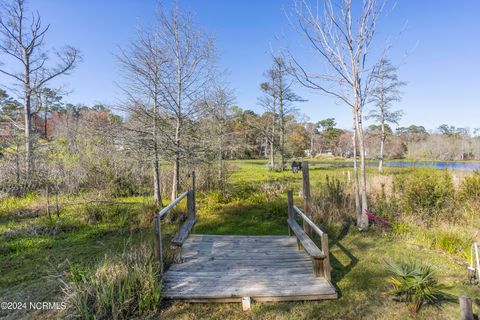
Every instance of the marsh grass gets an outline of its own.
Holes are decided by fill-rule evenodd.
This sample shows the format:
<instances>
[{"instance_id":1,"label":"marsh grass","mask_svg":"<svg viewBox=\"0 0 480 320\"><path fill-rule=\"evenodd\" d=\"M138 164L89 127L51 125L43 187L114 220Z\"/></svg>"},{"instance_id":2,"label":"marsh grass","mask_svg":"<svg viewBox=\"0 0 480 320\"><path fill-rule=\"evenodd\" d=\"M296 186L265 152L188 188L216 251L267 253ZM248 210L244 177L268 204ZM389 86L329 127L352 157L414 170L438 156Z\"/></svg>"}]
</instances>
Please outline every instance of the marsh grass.
<instances>
[{"instance_id":1,"label":"marsh grass","mask_svg":"<svg viewBox=\"0 0 480 320\"><path fill-rule=\"evenodd\" d=\"M156 313L160 305L161 297L161 284L158 273L159 267L155 261L151 245L142 244L135 246L126 246L120 255L107 255L91 269L83 269L71 264L64 281L63 289L66 305L70 307L67 311L66 315L83 319L129 319L133 317L149 317Z\"/></svg>"}]
</instances>

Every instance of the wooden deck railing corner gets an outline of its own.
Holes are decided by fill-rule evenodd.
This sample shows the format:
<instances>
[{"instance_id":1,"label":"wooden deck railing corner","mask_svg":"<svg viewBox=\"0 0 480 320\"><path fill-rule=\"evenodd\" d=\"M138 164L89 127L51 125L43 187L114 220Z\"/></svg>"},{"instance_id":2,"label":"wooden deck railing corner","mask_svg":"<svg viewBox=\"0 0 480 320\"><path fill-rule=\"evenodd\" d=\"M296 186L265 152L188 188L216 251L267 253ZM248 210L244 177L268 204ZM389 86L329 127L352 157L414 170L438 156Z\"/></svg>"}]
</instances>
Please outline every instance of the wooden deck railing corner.
<instances>
[{"instance_id":1,"label":"wooden deck railing corner","mask_svg":"<svg viewBox=\"0 0 480 320\"><path fill-rule=\"evenodd\" d=\"M181 250L182 246L196 222L196 207L195 200L196 202L195 179L195 172L192 172L192 188L179 196L154 216L154 231L155 253L160 265L160 276L162 276L164 272L164 256L162 239L161 224L162 218L182 200L185 198L187 199L187 218L183 223L179 230L170 242L170 248L173 253L173 263L182 263Z\"/></svg>"},{"instance_id":2,"label":"wooden deck railing corner","mask_svg":"<svg viewBox=\"0 0 480 320\"><path fill-rule=\"evenodd\" d=\"M290 236L295 235L297 238L297 246L299 250L304 250L309 254L312 259L313 269L314 274L318 277L323 276L330 281L331 279L331 269L329 257L329 252L328 235L323 231L303 212L296 206L294 205L293 198L293 191L289 189L287 194L288 204L288 219L287 219ZM321 245L321 250L313 241L313 235L312 230L320 237ZM303 230L295 219L295 214L302 218L303 222ZM303 198L305 199L310 200L307 198Z\"/></svg>"}]
</instances>

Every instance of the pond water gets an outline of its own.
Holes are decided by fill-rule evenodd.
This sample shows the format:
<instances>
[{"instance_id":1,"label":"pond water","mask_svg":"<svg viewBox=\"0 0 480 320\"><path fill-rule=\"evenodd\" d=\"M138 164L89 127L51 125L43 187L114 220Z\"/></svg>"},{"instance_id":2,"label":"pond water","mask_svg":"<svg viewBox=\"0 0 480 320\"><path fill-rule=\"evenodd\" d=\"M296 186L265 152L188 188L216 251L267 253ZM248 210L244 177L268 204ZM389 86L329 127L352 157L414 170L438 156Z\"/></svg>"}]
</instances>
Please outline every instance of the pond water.
<instances>
[{"instance_id":1,"label":"pond water","mask_svg":"<svg viewBox=\"0 0 480 320\"><path fill-rule=\"evenodd\" d=\"M480 162L438 162L420 161L416 162L400 161L389 161L384 163L384 167L426 167L440 169L463 170L480 170ZM313 160L312 164L331 166L338 166L353 167L353 162L336 163L328 162L314 162ZM372 167L378 166L378 162L368 162L367 165Z\"/></svg>"},{"instance_id":2,"label":"pond water","mask_svg":"<svg viewBox=\"0 0 480 320\"><path fill-rule=\"evenodd\" d=\"M384 163L384 167L426 167L439 169L462 170L480 170L480 162L463 162L441 161L437 162L431 161L419 161L415 162L411 161L388 161ZM330 162L322 161L309 160L310 165L316 165L336 167L353 167L353 162L347 161ZM263 160L259 160L257 161L248 161L243 162L249 164L266 166L268 164ZM378 162L367 162L368 167L374 167L378 166ZM287 167L290 168L291 162L287 162ZM296 160L300 162L300 159Z\"/></svg>"}]
</instances>

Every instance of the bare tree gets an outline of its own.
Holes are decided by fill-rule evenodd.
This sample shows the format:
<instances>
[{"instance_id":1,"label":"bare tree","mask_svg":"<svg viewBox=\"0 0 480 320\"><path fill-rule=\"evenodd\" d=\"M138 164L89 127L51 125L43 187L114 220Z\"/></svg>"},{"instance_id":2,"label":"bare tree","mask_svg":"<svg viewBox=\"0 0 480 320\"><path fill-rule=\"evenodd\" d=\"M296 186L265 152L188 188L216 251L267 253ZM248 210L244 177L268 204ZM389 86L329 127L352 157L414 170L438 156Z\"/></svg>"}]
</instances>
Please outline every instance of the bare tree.
<instances>
[{"instance_id":1,"label":"bare tree","mask_svg":"<svg viewBox=\"0 0 480 320\"><path fill-rule=\"evenodd\" d=\"M208 114L210 118L206 126L209 126L209 133L213 135L208 139L212 145L216 159L217 171L217 178L218 186L224 193L226 185L226 168L224 158L228 148L232 148L228 145L232 140L232 133L229 129L229 120L231 119L232 115L231 107L235 99L233 92L227 88L222 86L217 86L206 100L206 105L208 109Z\"/></svg>"},{"instance_id":2,"label":"bare tree","mask_svg":"<svg viewBox=\"0 0 480 320\"><path fill-rule=\"evenodd\" d=\"M0 73L9 77L22 88L24 109L24 123L26 158L26 172L28 181L32 173L33 167L33 151L32 112L31 105L32 95L48 82L61 75L69 73L80 59L80 55L78 50L72 47L68 46L61 52L55 52L59 61L55 66L51 67L47 66L48 56L44 49L43 51L44 39L49 29L49 25L44 27L40 16L38 12L32 14L30 19L27 18L27 12L25 4L25 0L12 0L12 2L4 4L1 9L0 24L0 33L1 37L0 46L0 52L13 61L19 63L20 67L19 71L10 70L3 66L0 69Z\"/></svg>"},{"instance_id":3,"label":"bare tree","mask_svg":"<svg viewBox=\"0 0 480 320\"><path fill-rule=\"evenodd\" d=\"M308 0L294 0L294 16L291 20L293 24L306 41L325 64L326 69L314 72L308 70L293 54L289 54L290 60L295 69L296 78L305 86L335 98L349 106L353 112L356 144L360 152L361 191L361 206L355 206L361 211L357 211L357 224L360 229L368 228L368 219L366 212L368 205L367 200L365 150L362 125L362 113L371 83L373 68L368 58L371 53L371 46L377 26L377 20L383 9L384 5L384 0L364 0L359 11L352 9L352 0L343 0L338 4L333 4L331 0L322 1L323 5L312 5ZM358 12L358 17L355 17L353 11Z\"/></svg>"},{"instance_id":4,"label":"bare tree","mask_svg":"<svg viewBox=\"0 0 480 320\"><path fill-rule=\"evenodd\" d=\"M161 44L154 30L143 30L139 28L137 35L137 39L130 44L130 48L122 51L117 57L123 71L124 82L121 86L126 97L125 101L120 108L128 113L129 117L125 124L128 134L124 135L127 144L133 144L135 149L139 148L151 156L153 176L153 188L154 200L157 205L162 206L160 166L160 135L167 136L164 132L165 128L164 120L160 114L160 110L162 99L160 92L162 84L160 78L164 77L163 72L168 59Z\"/></svg>"},{"instance_id":5,"label":"bare tree","mask_svg":"<svg viewBox=\"0 0 480 320\"><path fill-rule=\"evenodd\" d=\"M379 171L382 172L384 157L384 148L387 136L385 126L388 123L397 124L397 125L403 114L401 110L392 111L392 105L393 103L401 100L401 96L400 87L404 86L405 82L399 81L397 73L398 67L392 65L391 62L385 59L381 59L377 66L373 75L373 80L374 86L370 93L369 101L374 104L375 108L370 110L370 112L366 119L371 118L380 123L381 129L379 163Z\"/></svg>"},{"instance_id":6,"label":"bare tree","mask_svg":"<svg viewBox=\"0 0 480 320\"><path fill-rule=\"evenodd\" d=\"M203 111L200 106L205 97L205 93L214 75L214 48L212 38L208 36L195 24L192 14L180 11L178 4L168 13L162 8L158 9L157 18L158 27L156 31L156 35L166 57L166 61L160 81L160 88L159 93L162 98L162 106L163 110L173 122L172 132L173 174L171 198L174 199L178 196L180 175L180 163L188 148L183 148L183 142L189 137L183 134L188 123L198 117Z\"/></svg>"}]
</instances>

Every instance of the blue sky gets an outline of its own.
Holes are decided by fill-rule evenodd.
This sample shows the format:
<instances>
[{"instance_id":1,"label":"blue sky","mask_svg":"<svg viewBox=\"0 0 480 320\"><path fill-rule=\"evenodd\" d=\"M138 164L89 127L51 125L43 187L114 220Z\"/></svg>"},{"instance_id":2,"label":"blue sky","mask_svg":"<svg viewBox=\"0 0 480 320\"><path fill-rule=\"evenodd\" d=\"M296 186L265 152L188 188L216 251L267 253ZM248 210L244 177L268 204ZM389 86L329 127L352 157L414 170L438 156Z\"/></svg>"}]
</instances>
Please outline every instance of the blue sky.
<instances>
[{"instance_id":1,"label":"blue sky","mask_svg":"<svg viewBox=\"0 0 480 320\"><path fill-rule=\"evenodd\" d=\"M404 99L396 106L406 112L401 125L418 124L432 130L443 123L461 127L480 128L480 99L476 96L480 90L480 20L477 16L480 11L480 0L464 0L460 1L436 0L412 1L400 0L388 17L382 18L377 46L382 50L386 39L394 45L389 55L394 63L401 63L399 77L408 83L404 90ZM79 48L83 53L84 61L72 75L62 78L61 82L74 91L65 99L69 102L91 104L97 103L112 104L118 100L120 93L114 83L119 78L118 66L114 56L120 46L124 46L135 37L135 29L138 24L153 23L156 0L30 0L29 7L40 12L45 23L51 23L51 28L47 37L47 47L60 47L66 43ZM198 23L208 32L215 36L220 66L227 71L226 80L235 91L237 104L242 108L260 111L257 101L263 71L270 66L270 52L288 46L299 51L303 50L301 39L292 32L284 12L291 6L291 0L234 1L230 0L180 0L180 6L195 13ZM309 101L299 105L300 111L314 121L335 116L340 127L351 127L351 114L348 108L331 99L299 87L298 92ZM309 59L310 66L321 65L321 61ZM0 78L1 84L6 84L5 78ZM169 7L171 1L163 1Z\"/></svg>"}]
</instances>

